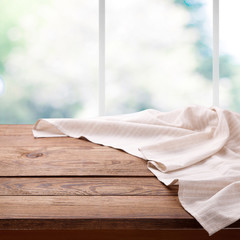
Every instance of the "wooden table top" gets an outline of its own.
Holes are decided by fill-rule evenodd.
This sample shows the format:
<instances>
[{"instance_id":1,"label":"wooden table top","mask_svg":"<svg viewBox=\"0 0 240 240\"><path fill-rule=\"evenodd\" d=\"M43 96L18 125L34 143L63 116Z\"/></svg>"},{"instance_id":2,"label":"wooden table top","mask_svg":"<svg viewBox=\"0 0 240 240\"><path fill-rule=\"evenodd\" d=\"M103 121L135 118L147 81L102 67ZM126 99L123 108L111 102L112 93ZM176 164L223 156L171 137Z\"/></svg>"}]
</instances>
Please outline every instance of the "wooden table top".
<instances>
[{"instance_id":1,"label":"wooden table top","mask_svg":"<svg viewBox=\"0 0 240 240\"><path fill-rule=\"evenodd\" d=\"M177 186L171 187L164 186L147 168L145 160L138 158L116 149L95 144L85 140L66 137L62 138L42 138L34 139L31 129L33 125L0 125L0 230L25 230L58 229L71 230L122 229L131 230L144 229L149 230L172 229L197 229L201 227L197 221L181 207L177 195ZM231 226L236 228L240 227L239 221Z\"/></svg>"}]
</instances>

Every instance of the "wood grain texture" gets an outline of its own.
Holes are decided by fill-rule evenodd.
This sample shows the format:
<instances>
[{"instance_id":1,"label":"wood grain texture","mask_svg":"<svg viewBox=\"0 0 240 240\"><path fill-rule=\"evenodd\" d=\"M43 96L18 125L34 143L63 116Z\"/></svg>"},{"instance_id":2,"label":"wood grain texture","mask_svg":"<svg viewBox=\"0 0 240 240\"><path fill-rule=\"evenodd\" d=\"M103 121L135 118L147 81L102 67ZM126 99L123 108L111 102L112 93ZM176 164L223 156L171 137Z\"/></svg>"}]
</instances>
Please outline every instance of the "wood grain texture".
<instances>
[{"instance_id":1,"label":"wood grain texture","mask_svg":"<svg viewBox=\"0 0 240 240\"><path fill-rule=\"evenodd\" d=\"M75 230L73 231L69 230L49 231L41 231L37 230L33 231L0 231L1 240L34 240L52 240L56 239L61 240L77 240L81 239L92 240L130 240L178 240L209 240L207 239L216 240L225 240L238 239L240 235L240 230L235 229L229 230L224 229L209 238L208 234L203 230L151 230L153 231L145 230L107 230L87 230L79 231Z\"/></svg>"},{"instance_id":2,"label":"wood grain texture","mask_svg":"<svg viewBox=\"0 0 240 240\"><path fill-rule=\"evenodd\" d=\"M63 177L55 178L57 177L46 178L28 177L8 178L2 177L0 180L0 196L31 195L40 195L72 196L76 195L83 196L177 196L178 186L167 187L163 184L155 177L109 177Z\"/></svg>"},{"instance_id":3,"label":"wood grain texture","mask_svg":"<svg viewBox=\"0 0 240 240\"><path fill-rule=\"evenodd\" d=\"M39 230L41 234L46 230L89 230L100 231L104 230L111 231L116 230L135 231L134 237L130 232L123 238L128 239L140 238L135 234L140 230L189 229L202 229L199 223L181 207L177 195L177 187L168 188L161 184L157 179L147 168L145 160L130 155L122 151L92 143L83 139L63 138L46 138L34 139L32 132L32 125L0 125L0 230ZM229 226L233 228L240 228L240 220ZM4 235L0 235L1 240Z\"/></svg>"},{"instance_id":4,"label":"wood grain texture","mask_svg":"<svg viewBox=\"0 0 240 240\"><path fill-rule=\"evenodd\" d=\"M32 129L33 125L27 124L0 124L0 136L15 136L32 135Z\"/></svg>"},{"instance_id":5,"label":"wood grain texture","mask_svg":"<svg viewBox=\"0 0 240 240\"><path fill-rule=\"evenodd\" d=\"M176 196L0 196L0 230L12 230L16 229L20 230L27 229L33 230L54 229L69 229L73 230L100 229L147 229L151 230L187 227L201 228L195 219L186 212L180 205Z\"/></svg>"},{"instance_id":6,"label":"wood grain texture","mask_svg":"<svg viewBox=\"0 0 240 240\"><path fill-rule=\"evenodd\" d=\"M13 147L0 147L0 176L80 176L138 176L155 176L146 168L146 161L121 151L107 147L102 148L100 147L91 147L84 145L85 146L78 145L80 146L65 146L33 147ZM43 143L46 139L42 139Z\"/></svg>"},{"instance_id":7,"label":"wood grain texture","mask_svg":"<svg viewBox=\"0 0 240 240\"><path fill-rule=\"evenodd\" d=\"M176 196L0 196L0 219L59 219L103 219L101 218L112 219L144 218L161 219L193 219L181 206Z\"/></svg>"},{"instance_id":8,"label":"wood grain texture","mask_svg":"<svg viewBox=\"0 0 240 240\"><path fill-rule=\"evenodd\" d=\"M127 218L111 219L106 218L100 219L101 218L95 219L46 219L0 219L0 230L101 230L152 230L175 229L202 229L200 225L196 220L192 219L157 219L137 218L125 219Z\"/></svg>"},{"instance_id":9,"label":"wood grain texture","mask_svg":"<svg viewBox=\"0 0 240 240\"><path fill-rule=\"evenodd\" d=\"M33 135L24 135L20 136L0 136L0 146L3 147L14 147L12 146L19 147L38 147L59 146L76 146L84 148L92 148L90 147L98 148L96 147L103 148L108 148L99 144L95 144L83 139L78 139L69 137L65 137L45 138L34 138Z\"/></svg>"},{"instance_id":10,"label":"wood grain texture","mask_svg":"<svg viewBox=\"0 0 240 240\"><path fill-rule=\"evenodd\" d=\"M44 138L34 139L32 132L32 125L0 125L0 176L84 176L154 176L146 167L146 161L119 150L97 144L92 143L86 140L66 137L60 138Z\"/></svg>"}]
</instances>

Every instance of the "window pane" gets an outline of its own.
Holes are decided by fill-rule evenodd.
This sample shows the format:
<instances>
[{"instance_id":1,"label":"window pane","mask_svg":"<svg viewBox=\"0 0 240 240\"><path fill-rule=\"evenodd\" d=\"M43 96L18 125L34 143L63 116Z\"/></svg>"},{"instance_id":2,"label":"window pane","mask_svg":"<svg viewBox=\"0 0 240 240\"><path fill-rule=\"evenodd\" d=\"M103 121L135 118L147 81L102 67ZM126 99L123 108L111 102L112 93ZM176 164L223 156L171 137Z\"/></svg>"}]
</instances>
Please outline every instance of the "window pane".
<instances>
[{"instance_id":1,"label":"window pane","mask_svg":"<svg viewBox=\"0 0 240 240\"><path fill-rule=\"evenodd\" d=\"M0 79L0 123L34 123L38 118L59 117L74 117L92 115L97 115L97 87L98 65L98 0L20 0L0 0Z\"/></svg>"},{"instance_id":2,"label":"window pane","mask_svg":"<svg viewBox=\"0 0 240 240\"><path fill-rule=\"evenodd\" d=\"M240 112L240 56L240 49L239 45L240 41L240 34L239 27L240 17L239 13L240 1L230 0L221 0L220 3L220 66L220 105L225 108L235 111Z\"/></svg>"},{"instance_id":3,"label":"window pane","mask_svg":"<svg viewBox=\"0 0 240 240\"><path fill-rule=\"evenodd\" d=\"M161 0L124 0L118 1L106 0L106 82L107 114L125 113L142 110L148 108L155 108L161 110L169 110L191 104L199 104L208 106L212 104L212 73L211 26L212 8L211 1L203 0L199 1Z\"/></svg>"}]
</instances>

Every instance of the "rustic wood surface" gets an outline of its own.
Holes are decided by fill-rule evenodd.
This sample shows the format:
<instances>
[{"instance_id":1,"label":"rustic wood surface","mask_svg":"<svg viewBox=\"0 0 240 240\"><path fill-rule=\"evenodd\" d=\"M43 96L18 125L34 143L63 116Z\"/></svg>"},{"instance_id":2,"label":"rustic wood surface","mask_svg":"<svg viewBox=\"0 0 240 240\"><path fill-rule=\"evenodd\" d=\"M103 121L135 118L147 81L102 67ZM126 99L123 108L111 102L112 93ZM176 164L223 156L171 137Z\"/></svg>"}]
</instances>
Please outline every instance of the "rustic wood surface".
<instances>
[{"instance_id":1,"label":"rustic wood surface","mask_svg":"<svg viewBox=\"0 0 240 240\"><path fill-rule=\"evenodd\" d=\"M0 196L24 196L28 195L43 196L177 196L177 186L167 187L159 182L159 180L155 177L42 177L16 177L0 177Z\"/></svg>"},{"instance_id":2,"label":"rustic wood surface","mask_svg":"<svg viewBox=\"0 0 240 240\"><path fill-rule=\"evenodd\" d=\"M76 139L67 137L55 138L40 138L34 139L31 125L0 125L0 154L1 158L0 163L0 176L154 176L146 167L146 161L137 157L128 154L123 151L92 143L82 139Z\"/></svg>"},{"instance_id":3,"label":"rustic wood surface","mask_svg":"<svg viewBox=\"0 0 240 240\"><path fill-rule=\"evenodd\" d=\"M43 144L39 147L21 146L0 147L0 154L1 158L0 163L0 176L154 176L146 167L146 161L142 159L132 156L124 152L114 149L105 147L101 148L97 147L86 147L88 146L81 147L81 141L79 141L79 146L56 146L58 147L49 146L45 143L47 139L41 139ZM9 144L14 143L14 139L9 140ZM55 139L51 139L53 145Z\"/></svg>"},{"instance_id":4,"label":"rustic wood surface","mask_svg":"<svg viewBox=\"0 0 240 240\"><path fill-rule=\"evenodd\" d=\"M177 196L13 196L1 196L0 201L0 216L5 219L27 219L31 218L36 219L60 219L58 218L67 219L100 219L104 218L121 219L141 218L150 219L158 218L171 219L189 219L193 218L179 207Z\"/></svg>"},{"instance_id":5,"label":"rustic wood surface","mask_svg":"<svg viewBox=\"0 0 240 240\"><path fill-rule=\"evenodd\" d=\"M177 196L178 186L166 187L147 169L145 160L138 158L119 150L95 144L83 139L75 139L67 137L61 138L43 138L35 139L32 134L32 125L0 125L0 234L8 234L10 230L19 231L25 230L40 231L59 230L84 231L118 231L123 230L134 231L137 238L137 230L163 231L165 229L198 229L202 229L199 223L181 207ZM240 228L239 221L229 227L233 228ZM224 237L227 230L222 230ZM234 235L240 232L236 229ZM207 236L205 230L201 233ZM27 232L22 231L23 236Z\"/></svg>"},{"instance_id":6,"label":"rustic wood surface","mask_svg":"<svg viewBox=\"0 0 240 240\"><path fill-rule=\"evenodd\" d=\"M202 240L206 239L215 240L227 240L232 239L236 240L239 239L240 230L231 229L231 230L226 229L222 231L210 237L209 238L205 230L157 230L153 231L145 230L127 230L123 231L113 230L99 230L91 231L87 230L81 231L74 230L74 231L65 230L53 231L41 231L37 230L33 231L0 231L1 240L8 240L12 239L16 240L56 240L54 239L61 240L118 240L156 240Z\"/></svg>"}]
</instances>

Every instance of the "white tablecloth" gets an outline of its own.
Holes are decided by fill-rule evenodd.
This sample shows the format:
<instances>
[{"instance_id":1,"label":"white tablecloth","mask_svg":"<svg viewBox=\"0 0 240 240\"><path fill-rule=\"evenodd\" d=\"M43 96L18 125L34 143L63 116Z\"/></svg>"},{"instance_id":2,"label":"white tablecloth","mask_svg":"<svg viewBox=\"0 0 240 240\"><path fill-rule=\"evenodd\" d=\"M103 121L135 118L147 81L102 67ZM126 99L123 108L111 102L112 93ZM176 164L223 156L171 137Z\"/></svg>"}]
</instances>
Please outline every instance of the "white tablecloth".
<instances>
[{"instance_id":1,"label":"white tablecloth","mask_svg":"<svg viewBox=\"0 0 240 240\"><path fill-rule=\"evenodd\" d=\"M195 105L169 112L161 112L151 109L135 113L112 116L99 117L88 119L41 119L37 121L33 128L33 133L35 137L55 137L68 136L76 138L84 137L92 142L124 150L130 154L140 157L148 161L147 166L150 171L162 182L167 185L174 184L179 184L179 199L183 207L207 230L210 235L234 222L240 218L240 114L214 107L209 108Z\"/></svg>"}]
</instances>

